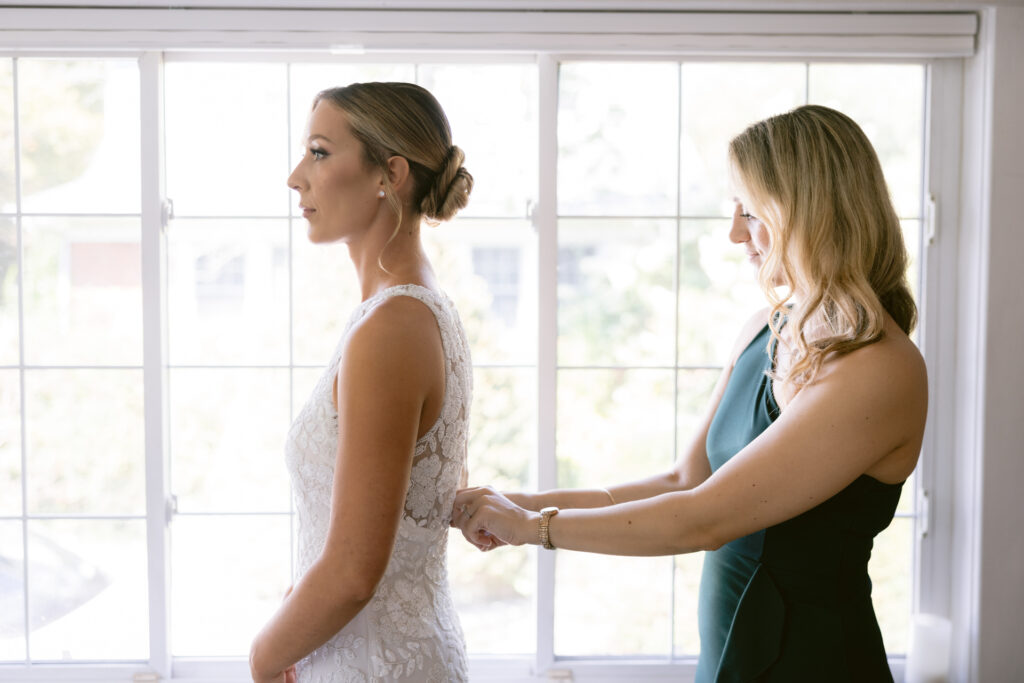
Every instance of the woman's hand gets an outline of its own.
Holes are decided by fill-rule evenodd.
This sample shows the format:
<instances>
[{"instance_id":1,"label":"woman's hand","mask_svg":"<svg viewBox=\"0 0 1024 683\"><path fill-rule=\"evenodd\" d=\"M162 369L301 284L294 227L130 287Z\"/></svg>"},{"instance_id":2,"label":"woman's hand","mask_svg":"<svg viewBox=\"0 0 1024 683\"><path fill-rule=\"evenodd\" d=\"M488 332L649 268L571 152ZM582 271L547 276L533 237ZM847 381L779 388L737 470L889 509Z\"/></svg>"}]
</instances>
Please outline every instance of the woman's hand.
<instances>
[{"instance_id":1,"label":"woman's hand","mask_svg":"<svg viewBox=\"0 0 1024 683\"><path fill-rule=\"evenodd\" d=\"M297 683L295 667L293 666L276 675L270 677L260 676L255 673L252 674L254 683Z\"/></svg>"},{"instance_id":2,"label":"woman's hand","mask_svg":"<svg viewBox=\"0 0 1024 683\"><path fill-rule=\"evenodd\" d=\"M297 676L296 667L294 664L288 667L283 671L271 676L268 676L257 672L254 663L254 659L255 643L250 655L250 672L254 683L297 683ZM287 589L281 601L284 602L292 592L294 585L290 585Z\"/></svg>"},{"instance_id":3,"label":"woman's hand","mask_svg":"<svg viewBox=\"0 0 1024 683\"><path fill-rule=\"evenodd\" d=\"M519 545L538 541L536 530L539 517L537 513L523 509L501 494L488 487L476 487L460 490L457 494L453 505L452 526L458 526L467 540L482 551L487 551L503 545Z\"/></svg>"},{"instance_id":4,"label":"woman's hand","mask_svg":"<svg viewBox=\"0 0 1024 683\"><path fill-rule=\"evenodd\" d=\"M259 672L254 665L252 656L250 656L250 671L253 683L297 683L297 677L295 665L290 666L283 671L273 674L267 674L263 672Z\"/></svg>"}]
</instances>

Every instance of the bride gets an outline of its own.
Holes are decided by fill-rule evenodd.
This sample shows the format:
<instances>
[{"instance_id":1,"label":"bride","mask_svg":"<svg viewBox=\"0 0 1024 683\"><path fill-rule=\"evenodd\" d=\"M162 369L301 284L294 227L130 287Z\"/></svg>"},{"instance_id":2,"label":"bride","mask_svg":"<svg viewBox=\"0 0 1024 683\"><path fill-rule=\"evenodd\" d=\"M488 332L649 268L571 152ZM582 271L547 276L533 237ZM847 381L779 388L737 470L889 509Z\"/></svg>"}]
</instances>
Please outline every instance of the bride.
<instances>
[{"instance_id":1,"label":"bride","mask_svg":"<svg viewBox=\"0 0 1024 683\"><path fill-rule=\"evenodd\" d=\"M472 368L465 334L453 303L440 291L419 239L420 221L445 221L466 205L474 180L462 165L464 153L452 144L448 120L435 98L421 87L405 83L361 83L318 93L310 115L303 157L287 181L298 194L312 243L346 242L360 282L362 297L320 381L290 429L286 444L286 462L292 481L299 528L297 582L251 645L250 666L254 682L461 681L468 680L462 631L449 594L445 557L448 523L456 489L464 480Z\"/></svg>"}]
</instances>

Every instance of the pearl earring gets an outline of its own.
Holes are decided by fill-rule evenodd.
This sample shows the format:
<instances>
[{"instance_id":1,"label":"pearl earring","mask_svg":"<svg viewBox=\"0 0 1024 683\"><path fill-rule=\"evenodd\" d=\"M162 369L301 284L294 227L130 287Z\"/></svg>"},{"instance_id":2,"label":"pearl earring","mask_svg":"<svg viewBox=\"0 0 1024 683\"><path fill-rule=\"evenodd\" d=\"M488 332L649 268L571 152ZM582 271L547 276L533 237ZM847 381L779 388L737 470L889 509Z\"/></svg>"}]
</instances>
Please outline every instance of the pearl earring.
<instances>
[{"instance_id":1,"label":"pearl earring","mask_svg":"<svg viewBox=\"0 0 1024 683\"><path fill-rule=\"evenodd\" d=\"M383 190L379 190L378 195L379 198L384 198L385 196L385 191Z\"/></svg>"}]
</instances>

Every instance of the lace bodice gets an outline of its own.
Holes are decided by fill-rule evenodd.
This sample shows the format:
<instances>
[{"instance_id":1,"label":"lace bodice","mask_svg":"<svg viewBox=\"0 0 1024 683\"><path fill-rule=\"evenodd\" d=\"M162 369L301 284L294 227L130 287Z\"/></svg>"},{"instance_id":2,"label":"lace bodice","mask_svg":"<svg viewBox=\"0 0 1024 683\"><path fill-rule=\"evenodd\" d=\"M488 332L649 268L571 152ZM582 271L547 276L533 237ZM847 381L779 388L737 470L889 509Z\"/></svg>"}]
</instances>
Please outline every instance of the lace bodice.
<instances>
[{"instance_id":1,"label":"lace bodice","mask_svg":"<svg viewBox=\"0 0 1024 683\"><path fill-rule=\"evenodd\" d=\"M285 452L298 519L297 576L303 575L322 552L327 537L338 436L337 416L332 399L333 384L344 343L353 326L391 296L413 296L431 309L438 323L445 359L445 388L440 417L415 445L410 480L390 562L371 601L343 630L297 665L301 683L318 683L387 681L430 682L467 680L463 635L448 589L446 547L451 506L465 466L472 381L472 369L467 339L454 305L447 298L418 285L401 285L381 291L357 306L326 369L288 433Z\"/></svg>"}]
</instances>

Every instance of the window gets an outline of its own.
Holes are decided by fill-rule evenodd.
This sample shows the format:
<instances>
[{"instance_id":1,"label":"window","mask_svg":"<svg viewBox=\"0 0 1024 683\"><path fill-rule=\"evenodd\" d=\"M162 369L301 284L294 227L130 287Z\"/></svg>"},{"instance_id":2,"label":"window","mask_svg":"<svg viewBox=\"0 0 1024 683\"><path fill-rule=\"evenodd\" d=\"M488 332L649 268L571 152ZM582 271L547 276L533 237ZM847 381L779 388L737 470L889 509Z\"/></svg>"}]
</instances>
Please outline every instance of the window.
<instances>
[{"instance_id":1,"label":"window","mask_svg":"<svg viewBox=\"0 0 1024 683\"><path fill-rule=\"evenodd\" d=\"M34 661L147 659L148 636L142 399L143 395L141 311L138 68L135 60L60 59L30 58L6 61L0 71L5 155L0 193L4 278L0 282L3 328L2 436L0 442L0 522L3 610L0 651L4 660L24 660L29 633Z\"/></svg>"},{"instance_id":2,"label":"window","mask_svg":"<svg viewBox=\"0 0 1024 683\"><path fill-rule=\"evenodd\" d=\"M319 375L358 296L345 249L309 246L295 199L285 185L313 94L323 87L360 80L411 80L432 90L445 108L477 182L470 208L450 224L423 231L435 267L466 322L476 364L470 480L509 489L548 486L600 486L666 469L685 444L740 324L761 300L751 272L726 236L731 208L725 173L725 143L748 123L808 101L835 106L857 119L877 147L918 268L928 69L925 61L711 61L664 57L473 55L390 54L383 56L169 53L155 72L130 58L16 56L0 59L0 662L148 662L165 650L176 677L210 675L205 659L244 658L252 635L276 606L292 575L293 518L281 446L290 421ZM481 555L453 535L449 559L460 616L479 672L490 658L512 663L513 676L550 663L626 666L623 681L646 676L653 661L684 672L697 652L696 597L701 557L619 558L563 553L546 558L525 547ZM914 592L915 486L908 485L893 525L877 540L872 565L876 606L890 653L904 653ZM139 179L148 169L162 168L173 210L160 239L167 320L159 327L167 357L158 387L144 383L142 205ZM155 602L147 568L147 458L143 401L153 391L166 401L164 463L173 506L166 603ZM140 158L139 138L145 138L140 90L162 74L164 156ZM544 301L555 304L556 326L545 323ZM547 191L558 203L539 205Z\"/></svg>"},{"instance_id":3,"label":"window","mask_svg":"<svg viewBox=\"0 0 1024 683\"><path fill-rule=\"evenodd\" d=\"M879 152L913 254L918 253L925 71L921 65L805 63L627 62L565 62L559 72L558 242L561 252L558 301L557 455L559 487L598 486L667 469L691 437L737 329L764 301L740 252L727 241L732 205L728 188L725 150L729 139L751 122L808 102L835 106L860 122ZM697 654L696 599L701 557L619 558L560 552L556 557L554 654L571 656L638 655L662 657ZM913 486L906 487L897 520L878 538L872 564L876 605L889 652L905 652L912 598Z\"/></svg>"}]
</instances>

